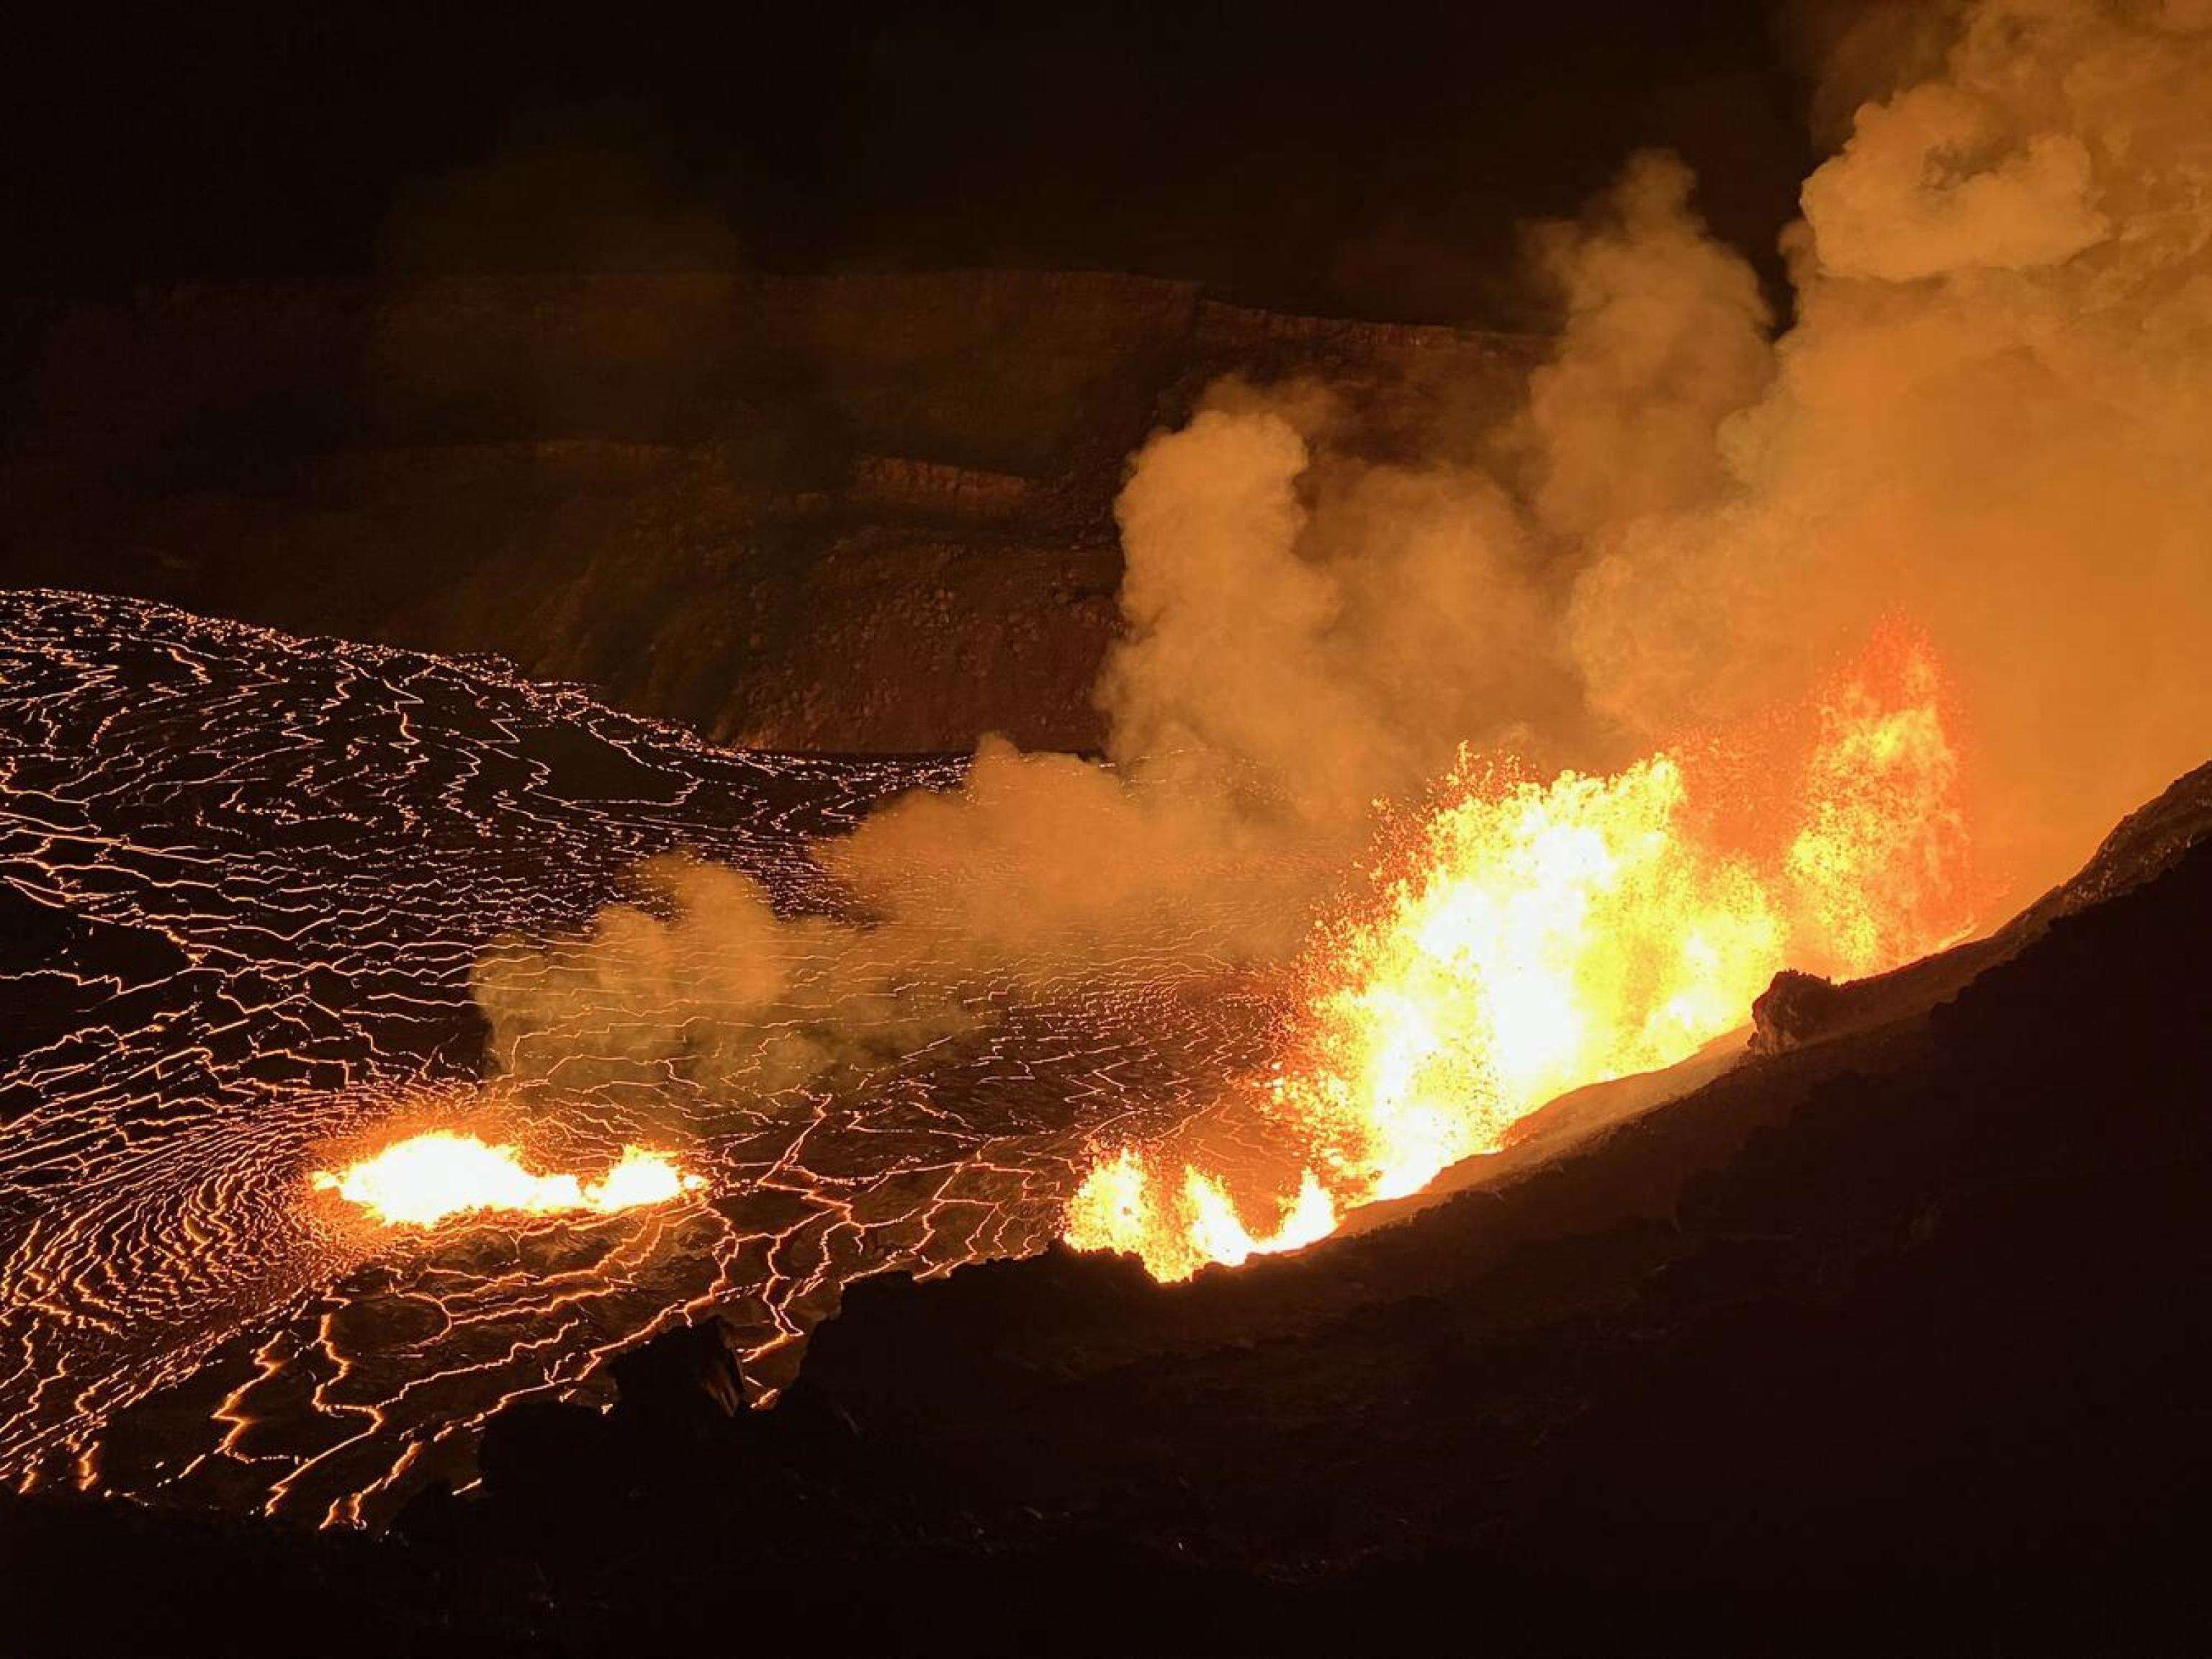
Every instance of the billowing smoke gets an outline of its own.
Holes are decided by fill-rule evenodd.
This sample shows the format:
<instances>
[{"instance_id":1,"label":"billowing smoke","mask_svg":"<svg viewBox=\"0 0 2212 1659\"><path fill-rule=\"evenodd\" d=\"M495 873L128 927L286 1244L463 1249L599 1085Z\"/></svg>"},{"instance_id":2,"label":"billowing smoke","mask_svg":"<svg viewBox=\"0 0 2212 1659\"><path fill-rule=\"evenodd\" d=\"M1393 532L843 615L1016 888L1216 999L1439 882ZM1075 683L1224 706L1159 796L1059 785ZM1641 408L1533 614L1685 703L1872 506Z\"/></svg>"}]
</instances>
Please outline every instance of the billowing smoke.
<instances>
[{"instance_id":1,"label":"billowing smoke","mask_svg":"<svg viewBox=\"0 0 2212 1659\"><path fill-rule=\"evenodd\" d=\"M2212 7L1987 0L1954 14L1874 12L1837 33L1836 84L1879 90L1803 190L1804 221L1790 233L1796 319L1779 337L1747 262L1704 234L1680 162L1638 156L1583 221L1534 233L1534 264L1564 308L1557 349L1503 424L1435 434L1427 456L1373 459L1355 399L1316 385L1218 386L1182 429L1158 435L1134 456L1120 502L1127 629L1096 690L1111 727L1105 765L985 743L962 791L899 801L817 856L850 899L843 920L781 921L742 878L697 867L656 872L672 915L611 912L590 942L487 962L479 991L509 1066L557 1064L580 1008L653 1059L769 1077L817 1073L980 1018L981 981L1048 990L1129 951L1268 962L1294 950L1318 901L1355 872L1382 805L1414 800L1462 748L1510 750L1534 768L1611 765L1692 727L1710 729L1800 697L1887 618L1906 618L1939 652L1964 725L1964 783L1983 859L2022 899L2078 858L2115 817L2212 748Z\"/></svg>"},{"instance_id":2,"label":"billowing smoke","mask_svg":"<svg viewBox=\"0 0 2212 1659\"><path fill-rule=\"evenodd\" d=\"M476 964L472 989L492 1028L494 1063L507 1077L579 1088L678 1076L733 1084L765 1096L823 1074L884 1062L973 1022L935 977L916 978L932 942L909 930L864 929L819 917L780 918L760 885L736 871L677 859L658 859L639 871L640 902L603 910L586 937L543 953L521 944L494 950Z\"/></svg>"},{"instance_id":3,"label":"billowing smoke","mask_svg":"<svg viewBox=\"0 0 2212 1659\"><path fill-rule=\"evenodd\" d=\"M2200 4L2097 6L2074 0L1990 0L1964 13L1939 73L1858 110L1849 142L1805 184L1803 223L1791 233L1799 320L1774 348L1772 386L1714 428L1720 475L1671 510L1622 516L1590 527L1571 601L1569 638L1594 708L1649 732L1686 707L1724 716L1783 696L1886 612L1911 616L1937 644L1960 695L1974 817L1987 860L2024 888L2055 877L2120 814L2212 748L2212 10Z\"/></svg>"}]
</instances>

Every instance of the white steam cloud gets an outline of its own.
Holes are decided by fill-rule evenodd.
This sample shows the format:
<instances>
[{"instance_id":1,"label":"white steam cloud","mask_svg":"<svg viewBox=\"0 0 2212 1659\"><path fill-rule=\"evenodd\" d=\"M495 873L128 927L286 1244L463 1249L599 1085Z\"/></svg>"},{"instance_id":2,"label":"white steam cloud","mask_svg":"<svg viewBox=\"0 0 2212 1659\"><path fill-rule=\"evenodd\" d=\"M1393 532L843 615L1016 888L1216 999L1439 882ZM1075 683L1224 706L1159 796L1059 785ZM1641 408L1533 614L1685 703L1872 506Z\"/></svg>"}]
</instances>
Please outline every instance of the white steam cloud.
<instances>
[{"instance_id":1,"label":"white steam cloud","mask_svg":"<svg viewBox=\"0 0 2212 1659\"><path fill-rule=\"evenodd\" d=\"M1747 261L1703 233L1679 161L1643 155L1583 222L1536 233L1537 263L1565 305L1559 341L1511 418L1481 432L1437 434L1431 459L1362 459L1352 402L1315 385L1218 386L1188 424L1138 453L1120 501L1127 631L1096 692L1110 723L1109 765L984 744L963 790L900 800L817 857L854 896L854 921L779 921L742 877L691 866L656 872L676 919L616 911L582 944L488 960L478 988L507 1066L563 1064L561 1031L615 1030L654 1061L766 1077L814 1073L972 1018L975 979L1045 986L1131 951L1265 961L1295 948L1311 904L1357 865L1379 803L1413 799L1463 745L1509 748L1535 765L1608 765L1680 732L1798 698L1887 617L1910 618L1939 652L1965 723L1965 781L1984 860L2024 897L2074 862L2118 815L2212 749L2212 7L1988 0L1956 12L1942 42L1928 27L1845 32L1842 76L1891 91L1858 109L1842 149L1808 179L1790 242L1796 320L1779 338Z\"/></svg>"}]
</instances>

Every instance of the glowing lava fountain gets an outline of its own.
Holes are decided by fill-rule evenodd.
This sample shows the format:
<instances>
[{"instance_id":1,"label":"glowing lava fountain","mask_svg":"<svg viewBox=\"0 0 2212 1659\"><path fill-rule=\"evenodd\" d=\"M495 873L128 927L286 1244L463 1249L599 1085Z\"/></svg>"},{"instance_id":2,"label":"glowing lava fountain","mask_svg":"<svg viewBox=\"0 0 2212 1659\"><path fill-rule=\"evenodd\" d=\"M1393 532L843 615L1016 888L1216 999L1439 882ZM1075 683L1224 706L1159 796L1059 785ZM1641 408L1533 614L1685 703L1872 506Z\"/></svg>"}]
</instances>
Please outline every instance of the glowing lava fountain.
<instances>
[{"instance_id":1,"label":"glowing lava fountain","mask_svg":"<svg viewBox=\"0 0 2212 1659\"><path fill-rule=\"evenodd\" d=\"M473 1136L435 1131L402 1139L338 1172L315 1171L310 1180L316 1190L333 1191L389 1224L433 1227L454 1216L487 1212L544 1214L570 1212L605 1214L667 1201L703 1185L702 1177L684 1173L665 1155L631 1145L602 1179L588 1182L572 1174L537 1174L526 1168L512 1146L489 1145Z\"/></svg>"},{"instance_id":2,"label":"glowing lava fountain","mask_svg":"<svg viewBox=\"0 0 2212 1659\"><path fill-rule=\"evenodd\" d=\"M1066 1210L1064 1236L1079 1248L1133 1251L1163 1279L1307 1244L1333 1231L1347 1206L1414 1193L1454 1161L1499 1149L1516 1121L1579 1086L1678 1063L1747 1020L1752 1001L1785 964L1855 976L1915 958L1972 932L1966 839L1937 675L1923 646L1887 637L1798 721L1794 765L1770 754L1784 731L1652 756L1605 776L1565 771L1547 781L1463 759L1418 831L1383 860L1372 905L1322 929L1304 962L1305 1003L1287 1036L1283 1065L1256 1090L1256 1115L1296 1152L1264 1231L1248 1226L1220 1174L1124 1147L1098 1158Z\"/></svg>"}]
</instances>

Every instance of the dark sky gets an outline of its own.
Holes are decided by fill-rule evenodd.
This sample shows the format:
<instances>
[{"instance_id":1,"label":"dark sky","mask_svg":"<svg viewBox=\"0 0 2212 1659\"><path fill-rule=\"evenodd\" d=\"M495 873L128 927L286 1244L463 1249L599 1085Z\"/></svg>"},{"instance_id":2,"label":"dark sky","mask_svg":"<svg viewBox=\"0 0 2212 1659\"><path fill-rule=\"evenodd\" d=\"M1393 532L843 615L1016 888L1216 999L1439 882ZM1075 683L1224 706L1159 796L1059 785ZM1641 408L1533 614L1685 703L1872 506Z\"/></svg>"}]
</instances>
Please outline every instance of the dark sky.
<instances>
[{"instance_id":1,"label":"dark sky","mask_svg":"<svg viewBox=\"0 0 2212 1659\"><path fill-rule=\"evenodd\" d=\"M1506 308L1516 220L1571 211L1639 144L1672 144L1699 167L1708 216L1748 252L1767 253L1808 161L1797 84L1765 3L1685 6L1602 0L1512 8L1351 0L1325 10L1252 3L1158 7L731 5L682 13L634 3L413 9L362 3L72 7L10 8L0 93L11 280L23 286L85 289L175 276L349 273L373 268L392 203L411 186L522 145L573 155L606 147L656 208L702 210L728 222L744 260L766 268L1004 263L1109 267L1200 278L1233 299L1369 315L1482 320Z\"/></svg>"}]
</instances>

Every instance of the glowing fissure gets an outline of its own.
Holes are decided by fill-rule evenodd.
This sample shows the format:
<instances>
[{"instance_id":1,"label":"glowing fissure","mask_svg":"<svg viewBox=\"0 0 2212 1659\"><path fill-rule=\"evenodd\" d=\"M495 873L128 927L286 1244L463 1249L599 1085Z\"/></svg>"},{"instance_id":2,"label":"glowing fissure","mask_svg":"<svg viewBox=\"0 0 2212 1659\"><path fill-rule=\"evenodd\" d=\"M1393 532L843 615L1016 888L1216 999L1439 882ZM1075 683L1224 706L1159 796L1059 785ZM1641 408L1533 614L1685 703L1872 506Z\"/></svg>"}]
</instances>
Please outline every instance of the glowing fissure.
<instances>
[{"instance_id":1,"label":"glowing fissure","mask_svg":"<svg viewBox=\"0 0 2212 1659\"><path fill-rule=\"evenodd\" d=\"M316 1170L310 1180L316 1190L331 1191L388 1224L431 1227L456 1216L490 1212L541 1214L574 1212L605 1214L667 1201L701 1187L702 1177L684 1173L666 1155L635 1146L625 1146L618 1161L598 1181L586 1181L573 1174L538 1174L526 1168L512 1146L489 1144L472 1135L434 1131L402 1139L336 1172Z\"/></svg>"},{"instance_id":2,"label":"glowing fissure","mask_svg":"<svg viewBox=\"0 0 2212 1659\"><path fill-rule=\"evenodd\" d=\"M1304 967L1310 992L1261 1109L1304 1157L1292 1194L1273 1200L1273 1221L1255 1233L1240 1213L1221 1175L1122 1147L1097 1160L1067 1209L1065 1235L1077 1248L1131 1250L1163 1279L1303 1245L1331 1233L1350 1206L1414 1193L1454 1161L1499 1149L1510 1126L1549 1100L1588 1084L1674 1064L1747 1020L1751 1002L1785 964L1857 975L1913 958L1967 932L1965 828L1955 799L1959 773L1929 656L1917 648L1887 674L1864 669L1820 701L1810 754L1769 807L1739 775L1725 803L1696 799L1688 762L1663 751L1603 777L1567 771L1542 782L1502 768L1462 764L1365 916L1322 931ZM1747 808L1761 832L1752 853L1727 849L1711 825L1719 808Z\"/></svg>"}]
</instances>

